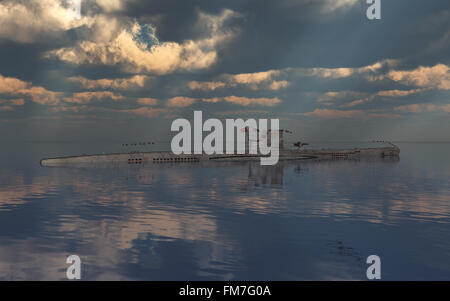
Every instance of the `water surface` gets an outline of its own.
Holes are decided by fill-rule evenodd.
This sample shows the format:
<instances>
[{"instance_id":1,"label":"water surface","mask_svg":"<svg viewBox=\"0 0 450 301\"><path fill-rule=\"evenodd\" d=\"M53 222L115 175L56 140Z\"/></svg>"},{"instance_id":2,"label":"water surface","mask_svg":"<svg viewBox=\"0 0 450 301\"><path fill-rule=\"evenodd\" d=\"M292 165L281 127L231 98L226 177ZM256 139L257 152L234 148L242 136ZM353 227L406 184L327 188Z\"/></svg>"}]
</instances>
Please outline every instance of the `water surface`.
<instances>
[{"instance_id":1,"label":"water surface","mask_svg":"<svg viewBox=\"0 0 450 301\"><path fill-rule=\"evenodd\" d=\"M366 258L373 253L381 257L383 280L450 280L450 144L442 143L418 144L401 142L401 159L346 160L315 162L291 162L263 168L256 163L217 163L209 165L188 164L60 168L44 168L39 166L40 158L61 155L100 152L113 149L102 144L47 142L9 143L0 149L0 280L65 280L67 255L76 254L82 259L82 279L88 280L366 280Z\"/></svg>"}]
</instances>

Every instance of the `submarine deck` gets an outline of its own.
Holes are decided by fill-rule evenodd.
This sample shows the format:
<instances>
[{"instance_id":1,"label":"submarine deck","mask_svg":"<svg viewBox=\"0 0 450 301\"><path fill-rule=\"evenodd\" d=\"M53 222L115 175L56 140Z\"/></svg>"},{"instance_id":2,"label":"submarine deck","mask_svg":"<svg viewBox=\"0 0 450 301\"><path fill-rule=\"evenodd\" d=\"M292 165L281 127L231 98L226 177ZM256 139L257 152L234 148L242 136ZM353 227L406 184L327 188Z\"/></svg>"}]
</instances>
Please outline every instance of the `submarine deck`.
<instances>
[{"instance_id":1,"label":"submarine deck","mask_svg":"<svg viewBox=\"0 0 450 301\"><path fill-rule=\"evenodd\" d=\"M230 155L226 154L221 155L216 153L215 155L197 154L187 155L189 154L176 155L169 151L165 152L156 151L154 152L137 152L121 153L99 154L45 158L40 161L41 166L59 166L76 164L113 163L122 163L135 164L152 163L156 164L167 163L192 163L204 161L250 161L259 160L264 155L258 154L254 155L250 154L234 154ZM281 149L279 153L279 160L297 160L320 159L339 159L365 157L398 157L400 153L400 149L394 145L390 147L370 148L338 149L309 149L295 150Z\"/></svg>"}]
</instances>

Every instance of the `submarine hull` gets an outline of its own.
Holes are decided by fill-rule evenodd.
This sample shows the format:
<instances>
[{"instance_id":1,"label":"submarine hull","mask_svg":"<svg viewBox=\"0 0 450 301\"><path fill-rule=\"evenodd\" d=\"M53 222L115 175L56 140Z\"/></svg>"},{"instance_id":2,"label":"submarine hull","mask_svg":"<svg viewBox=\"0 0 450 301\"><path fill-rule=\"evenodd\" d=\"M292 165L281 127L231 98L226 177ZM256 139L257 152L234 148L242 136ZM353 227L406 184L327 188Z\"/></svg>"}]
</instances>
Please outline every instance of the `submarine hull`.
<instances>
[{"instance_id":1,"label":"submarine hull","mask_svg":"<svg viewBox=\"0 0 450 301\"><path fill-rule=\"evenodd\" d=\"M196 163L204 161L253 161L260 160L262 155L189 155L185 154L181 155L176 155L170 152L134 152L132 153L103 154L74 156L51 158L45 158L40 161L41 166L60 166L85 164L144 164L149 163L153 164L176 163ZM364 157L398 157L401 150L397 147L381 147L383 148L349 149L327 149L315 150L311 149L305 150L290 150L280 149L279 160L309 160L318 159L322 160L327 159L350 159Z\"/></svg>"}]
</instances>

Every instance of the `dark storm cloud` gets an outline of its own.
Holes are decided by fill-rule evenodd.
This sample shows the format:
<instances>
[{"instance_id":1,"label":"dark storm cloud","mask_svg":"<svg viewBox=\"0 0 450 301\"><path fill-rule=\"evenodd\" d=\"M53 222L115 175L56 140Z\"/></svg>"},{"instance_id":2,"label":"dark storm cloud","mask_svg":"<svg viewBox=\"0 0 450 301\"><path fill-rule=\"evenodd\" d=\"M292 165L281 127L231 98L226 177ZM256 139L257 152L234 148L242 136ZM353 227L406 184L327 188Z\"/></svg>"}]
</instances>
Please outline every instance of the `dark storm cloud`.
<instances>
[{"instance_id":1,"label":"dark storm cloud","mask_svg":"<svg viewBox=\"0 0 450 301\"><path fill-rule=\"evenodd\" d=\"M227 51L222 66L231 70L242 69L246 71L298 66L307 67L337 67L346 66L351 67L368 65L386 58L407 58L412 66L425 63L448 62L448 53L442 58L434 55L449 48L449 38L434 50L432 46L449 32L449 18L441 18L441 23L429 25L426 21L442 14L443 7L450 8L450 3L443 1L429 1L425 6L423 1L383 1L381 21L368 21L365 16L365 6L358 6L348 11L335 11L316 20L310 17L310 12L302 7L296 10L291 7L283 7L282 3L274 7L258 4L251 5L252 9L243 13L247 16L245 28L242 34Z\"/></svg>"},{"instance_id":2,"label":"dark storm cloud","mask_svg":"<svg viewBox=\"0 0 450 301\"><path fill-rule=\"evenodd\" d=\"M48 29L34 35L24 35L29 41L14 39L14 35L0 33L0 75L19 79L63 94L60 106L72 106L72 114L96 115L124 121L153 116L150 110L132 111L139 108L137 98L148 97L159 99L156 112L168 111L167 100L173 97L188 97L197 99L193 105L184 109L173 109L173 113L188 117L193 109L203 109L210 115L242 110L271 112L283 117L309 123L311 132L315 126L311 116L341 114L338 110L364 111L365 116L377 110L384 113L406 114L414 111L435 112L449 102L445 69L430 71L430 78L443 77L440 88L434 83L427 83L428 87L419 86L408 78L397 81L386 75L392 70L413 71L422 66L432 67L439 64L450 65L450 2L445 0L382 0L382 20L369 21L366 17L367 1L320 0L282 0L278 1L244 0L194 0L190 1L170 0L125 0L120 8L105 7L93 1L85 2L82 12L92 20L77 26ZM59 56L48 56L49 51L61 49L80 49L80 43L89 42L101 45L124 30L130 31L135 20L141 25L149 24L156 29L156 37L161 43L172 42L181 48L187 39L194 41L205 54L216 54L215 60L207 64L192 64L186 67L163 68L158 74L139 65L141 56L136 56L138 63L97 63L64 61ZM109 90L124 97L123 101L102 101L84 104L82 113L74 111L77 105L64 103L63 99L72 97L74 93L96 90L80 88L67 80L73 77L81 77L88 80L107 79L128 79L137 74L150 76L149 80L139 89ZM0 118L33 118L39 115L65 117L63 110L52 110L27 100L25 105L12 111L0 111ZM269 70L281 71L277 77L257 84L229 84L224 77L244 73L265 72ZM244 97L251 99L280 99L280 104L269 108L252 104L247 106L223 101L229 96ZM211 31L211 24L200 17L201 13L217 17L227 10L232 10L233 16L224 20L217 32ZM188 84L194 81L199 82L225 81L226 85L213 91L189 89ZM317 75L312 68L344 68L352 74L338 77ZM377 95L380 91L425 89L427 91L412 93L404 97L391 98ZM353 68L368 66L390 59L396 64L385 64L375 71L356 72ZM231 36L205 48L200 42L229 32ZM351 91L325 103L319 100L327 93ZM286 86L275 90L269 88L273 81L287 81ZM105 48L99 47L88 53L87 59L104 52ZM218 103L205 103L202 99L221 98ZM370 99L352 107L344 106L365 98ZM333 127L333 120L327 120L319 125ZM102 120L102 127L107 130L110 121ZM80 126L80 131L89 132L89 127ZM202 55L191 56L201 62ZM397 109L410 104L419 106ZM436 107L423 107L422 104L432 104ZM131 54L119 58L130 60ZM16 97L31 97L17 93ZM135 117L132 112L144 113ZM0 95L0 99L9 99L4 95ZM99 13L104 19L95 18ZM364 128L359 133L364 137Z\"/></svg>"},{"instance_id":3,"label":"dark storm cloud","mask_svg":"<svg viewBox=\"0 0 450 301\"><path fill-rule=\"evenodd\" d=\"M196 39L203 34L201 26L196 26L199 11L218 15L225 8L230 9L242 15L243 19L235 19L228 26L239 27L241 33L223 48L219 49L219 60L206 74L253 72L290 67L351 67L368 65L386 58L400 58L405 60L411 68L420 64L430 65L449 62L449 14L450 2L443 0L434 0L425 2L418 0L398 0L382 2L382 21L368 21L365 16L366 5L363 0L351 7L328 11L324 11L327 1L295 1L291 0L273 1L254 1L235 0L221 1L199 0L189 1L167 0L139 1L127 0L123 10L114 14L137 18L140 22L153 24L157 29L157 34L161 41L175 41L180 42L186 39ZM1 60L7 73L16 60L32 61L29 70L36 70L42 67L37 61L41 59L38 54L48 49L71 45L75 40L83 38L83 27L78 30L71 30L58 36L23 47L18 46L18 53L14 55L14 47L9 43L2 48Z\"/></svg>"},{"instance_id":4,"label":"dark storm cloud","mask_svg":"<svg viewBox=\"0 0 450 301\"><path fill-rule=\"evenodd\" d=\"M352 7L326 11L327 1L294 1L290 0L274 1L217 1L199 0L193 1L159 0L157 1L128 1L126 13L131 16L136 16L157 26L160 39L179 41L190 38L196 38L200 32L195 26L198 10L216 14L222 9L228 8L243 15L245 19L240 21L241 33L227 48L221 50L221 59L215 70L219 72L248 72L287 67L300 66L304 67L321 66L333 67L346 66L360 66L367 65L386 58L406 58L412 66L417 65L418 61L434 65L438 61L448 62L449 30L449 14L450 2L443 0L435 0L424 2L420 0L407 1L403 0L382 1L382 21L368 21L365 14L368 5L362 0Z\"/></svg>"}]
</instances>

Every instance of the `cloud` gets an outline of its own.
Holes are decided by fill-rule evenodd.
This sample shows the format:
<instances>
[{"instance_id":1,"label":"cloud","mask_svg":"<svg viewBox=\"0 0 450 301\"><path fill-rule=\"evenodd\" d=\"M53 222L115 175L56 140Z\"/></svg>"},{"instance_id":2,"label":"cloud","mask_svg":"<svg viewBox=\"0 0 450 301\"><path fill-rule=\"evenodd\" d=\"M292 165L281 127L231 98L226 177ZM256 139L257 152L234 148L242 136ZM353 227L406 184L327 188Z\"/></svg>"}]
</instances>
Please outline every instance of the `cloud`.
<instances>
[{"instance_id":1,"label":"cloud","mask_svg":"<svg viewBox=\"0 0 450 301\"><path fill-rule=\"evenodd\" d=\"M256 90L262 87L272 90L278 90L282 88L286 88L289 84L289 82L285 80L281 81L274 80L274 78L280 75L283 72L279 70L269 70L267 71L258 72L252 73L246 73L231 75L224 75L224 76L228 82L228 86L243 85L247 86L252 89Z\"/></svg>"},{"instance_id":2,"label":"cloud","mask_svg":"<svg viewBox=\"0 0 450 301\"><path fill-rule=\"evenodd\" d=\"M393 109L396 111L413 113L417 113L423 111L426 107L425 105L421 104L410 104L412 105L408 105L398 106Z\"/></svg>"},{"instance_id":3,"label":"cloud","mask_svg":"<svg viewBox=\"0 0 450 301\"><path fill-rule=\"evenodd\" d=\"M348 9L352 7L358 3L358 0L325 0L322 7L322 12L327 13L333 12L340 9Z\"/></svg>"},{"instance_id":4,"label":"cloud","mask_svg":"<svg viewBox=\"0 0 450 301\"><path fill-rule=\"evenodd\" d=\"M169 111L165 108L157 108L141 107L133 109L115 109L100 107L95 107L84 105L76 105L72 106L60 106L51 108L52 113L53 112L79 113L82 112L95 112L95 111L111 113L124 113L133 114L139 116L151 118L160 116L163 112L164 113Z\"/></svg>"},{"instance_id":5,"label":"cloud","mask_svg":"<svg viewBox=\"0 0 450 301\"><path fill-rule=\"evenodd\" d=\"M98 91L96 92L83 92L75 93L71 96L73 97L68 97L64 98L64 101L68 103L74 103L79 104L88 103L94 100L98 100L109 99L117 101L118 100L123 100L124 98L122 95L113 93L114 92L108 91Z\"/></svg>"},{"instance_id":6,"label":"cloud","mask_svg":"<svg viewBox=\"0 0 450 301\"><path fill-rule=\"evenodd\" d=\"M317 117L334 119L335 118L350 118L361 117L365 115L365 112L360 110L343 110L323 109L315 109L314 111L306 113L300 113L300 115Z\"/></svg>"},{"instance_id":7,"label":"cloud","mask_svg":"<svg viewBox=\"0 0 450 301\"><path fill-rule=\"evenodd\" d=\"M402 116L401 114L389 113L371 113L367 116L373 118L385 118L394 119L401 118Z\"/></svg>"},{"instance_id":8,"label":"cloud","mask_svg":"<svg viewBox=\"0 0 450 301\"><path fill-rule=\"evenodd\" d=\"M272 77L280 74L280 70L270 70L268 71L252 73L245 73L241 74L231 75L228 76L230 81L235 83L242 84L257 84L266 81L270 80Z\"/></svg>"},{"instance_id":9,"label":"cloud","mask_svg":"<svg viewBox=\"0 0 450 301\"><path fill-rule=\"evenodd\" d=\"M285 0L280 2L286 5L286 4L290 7L300 6L311 4L318 5L319 11L320 14L324 14L335 13L339 10L345 11L349 9L358 4L358 0Z\"/></svg>"},{"instance_id":10,"label":"cloud","mask_svg":"<svg viewBox=\"0 0 450 301\"><path fill-rule=\"evenodd\" d=\"M251 98L245 97L229 96L224 98L225 101L231 103L238 105L245 106L255 105L266 106L271 107L279 104L281 101L278 97L272 98Z\"/></svg>"},{"instance_id":11,"label":"cloud","mask_svg":"<svg viewBox=\"0 0 450 301\"><path fill-rule=\"evenodd\" d=\"M4 77L0 74L0 94L8 94L16 92L16 91L28 88L30 84L24 81L14 78Z\"/></svg>"},{"instance_id":12,"label":"cloud","mask_svg":"<svg viewBox=\"0 0 450 301\"><path fill-rule=\"evenodd\" d=\"M95 1L104 11L109 12L113 12L122 10L124 6L124 4L122 0L95 0Z\"/></svg>"},{"instance_id":13,"label":"cloud","mask_svg":"<svg viewBox=\"0 0 450 301\"><path fill-rule=\"evenodd\" d=\"M29 96L33 102L35 102L44 105L54 105L58 104L63 93L50 91L42 87L30 87L30 88L19 90L15 93L19 95Z\"/></svg>"},{"instance_id":14,"label":"cloud","mask_svg":"<svg viewBox=\"0 0 450 301\"><path fill-rule=\"evenodd\" d=\"M137 98L137 103L141 104L142 105L153 106L158 104L158 100L154 98L139 98L138 100Z\"/></svg>"},{"instance_id":15,"label":"cloud","mask_svg":"<svg viewBox=\"0 0 450 301\"><path fill-rule=\"evenodd\" d=\"M321 103L325 103L327 105L331 105L334 101L338 99L340 100L348 98L353 98L362 97L345 104L340 106L340 107L345 108L352 107L372 100L372 96L364 97L363 97L366 93L359 92L353 91L331 91L325 93L318 98L317 97L317 101Z\"/></svg>"},{"instance_id":16,"label":"cloud","mask_svg":"<svg viewBox=\"0 0 450 301\"><path fill-rule=\"evenodd\" d=\"M232 96L228 96L223 98L216 97L210 98L206 98L202 99L203 102L210 103L217 103L222 101L223 100L229 103L244 106L256 105L272 107L282 102L281 101L278 97L272 98L256 98L242 97Z\"/></svg>"},{"instance_id":17,"label":"cloud","mask_svg":"<svg viewBox=\"0 0 450 301\"><path fill-rule=\"evenodd\" d=\"M357 74L361 74L370 72L375 73L381 69L385 66L389 66L394 65L397 63L395 60L382 60L384 61L377 62L371 65L355 68L345 68L347 67L339 68L299 68L300 73L302 73L308 76L311 76L328 79L336 79L347 78L353 75Z\"/></svg>"},{"instance_id":18,"label":"cloud","mask_svg":"<svg viewBox=\"0 0 450 301\"><path fill-rule=\"evenodd\" d=\"M24 99L20 98L21 99L10 99L4 100L0 99L0 111L13 111L15 106L16 107L19 106L23 106L25 103Z\"/></svg>"},{"instance_id":19,"label":"cloud","mask_svg":"<svg viewBox=\"0 0 450 301\"><path fill-rule=\"evenodd\" d=\"M7 104L13 106L23 106L25 104L25 100L22 98L18 98L16 99L10 99L4 100L0 99L0 104Z\"/></svg>"},{"instance_id":20,"label":"cloud","mask_svg":"<svg viewBox=\"0 0 450 301\"><path fill-rule=\"evenodd\" d=\"M432 88L443 90L450 90L450 68L446 65L442 64L438 64L432 67L425 67L421 66L413 70L406 71L394 70L389 72L386 77L394 81L399 82L403 84L410 85L414 85L419 87Z\"/></svg>"},{"instance_id":21,"label":"cloud","mask_svg":"<svg viewBox=\"0 0 450 301\"><path fill-rule=\"evenodd\" d=\"M407 113L412 113L431 112L441 111L443 112L450 113L450 104L441 105L429 104L410 104L412 105L408 105L398 106L394 108L395 111Z\"/></svg>"},{"instance_id":22,"label":"cloud","mask_svg":"<svg viewBox=\"0 0 450 301\"><path fill-rule=\"evenodd\" d=\"M352 91L331 91L323 94L319 97L317 99L318 102L327 102L332 101L336 99L352 98L357 97L359 97L364 93Z\"/></svg>"},{"instance_id":23,"label":"cloud","mask_svg":"<svg viewBox=\"0 0 450 301\"><path fill-rule=\"evenodd\" d=\"M219 80L207 82L199 82L195 81L189 82L188 87L192 90L214 91L220 88L242 86L246 86L254 90L263 88L275 91L288 87L297 77L314 77L324 79L342 79L357 75L366 75L366 79L373 81L380 79L381 75L378 75L383 68L393 67L398 64L398 60L386 59L370 65L354 68L349 68L345 67L339 68L287 68L279 70L270 70L252 73L226 74L219 76ZM278 80L277 77L288 77L289 80ZM331 99L333 91L329 93L326 97ZM336 94L336 97L341 97L343 94Z\"/></svg>"},{"instance_id":24,"label":"cloud","mask_svg":"<svg viewBox=\"0 0 450 301\"><path fill-rule=\"evenodd\" d=\"M0 106L0 111L11 111L15 109L11 106L7 105L8 106Z\"/></svg>"},{"instance_id":25,"label":"cloud","mask_svg":"<svg viewBox=\"0 0 450 301\"><path fill-rule=\"evenodd\" d=\"M402 97L407 96L425 91L425 89L413 89L409 90L389 90L381 91L377 93L378 96L391 97Z\"/></svg>"},{"instance_id":26,"label":"cloud","mask_svg":"<svg viewBox=\"0 0 450 301\"><path fill-rule=\"evenodd\" d=\"M223 82L204 82L192 81L188 83L188 87L192 90L215 91L217 88L222 88L226 86L227 85Z\"/></svg>"},{"instance_id":27,"label":"cloud","mask_svg":"<svg viewBox=\"0 0 450 301\"><path fill-rule=\"evenodd\" d=\"M202 99L203 102L210 103L217 103L222 101L222 99L217 97L213 97L215 98L206 98Z\"/></svg>"},{"instance_id":28,"label":"cloud","mask_svg":"<svg viewBox=\"0 0 450 301\"><path fill-rule=\"evenodd\" d=\"M326 68L322 67L310 68L286 68L284 72L290 72L297 76L304 77L316 77L326 79L339 79L348 78L355 75L361 75L365 74L367 79L375 80L379 79L373 75L378 73L385 68L391 68L398 65L399 61L391 59L384 59L373 64L365 66L353 68L346 67L334 68Z\"/></svg>"},{"instance_id":29,"label":"cloud","mask_svg":"<svg viewBox=\"0 0 450 301\"><path fill-rule=\"evenodd\" d=\"M217 81L206 82L202 82L192 81L188 83L188 87L192 90L213 91L219 88L231 87L235 87L239 85L247 86L255 91L261 87L276 91L282 88L288 87L290 83L285 80L278 81L273 79L281 74L281 70L269 70L267 71L257 72L253 73L229 74L224 74L220 76L221 80Z\"/></svg>"},{"instance_id":30,"label":"cloud","mask_svg":"<svg viewBox=\"0 0 450 301\"><path fill-rule=\"evenodd\" d=\"M79 18L72 10L67 9L67 6L61 5L66 1L52 0L28 0L24 3L17 1L7 0L0 3L0 38L7 39L23 43L29 43L41 40L44 36L53 34L59 31L64 31L89 24L92 21L86 17Z\"/></svg>"},{"instance_id":31,"label":"cloud","mask_svg":"<svg viewBox=\"0 0 450 301\"><path fill-rule=\"evenodd\" d=\"M31 43L44 41L49 37L55 37L59 34L74 29L83 29L82 37L88 32L90 32L90 39L94 41L104 41L110 39L115 36L121 27L129 21L122 17L117 17L112 14L123 9L125 0L94 0L90 1L80 0L72 0L80 3L81 14L75 10L71 9L71 5L68 0L28 0L24 1L10 0L5 0L0 3L0 38L8 39L20 43Z\"/></svg>"},{"instance_id":32,"label":"cloud","mask_svg":"<svg viewBox=\"0 0 450 301\"><path fill-rule=\"evenodd\" d=\"M272 90L276 91L281 89L284 88L288 87L291 84L288 81L284 80L282 81L274 81L269 85L269 89Z\"/></svg>"},{"instance_id":33,"label":"cloud","mask_svg":"<svg viewBox=\"0 0 450 301\"><path fill-rule=\"evenodd\" d=\"M161 108L157 108L139 107L141 108L126 110L120 110L120 112L129 113L144 117L152 118L160 116L163 112L164 113L168 112L167 109Z\"/></svg>"},{"instance_id":34,"label":"cloud","mask_svg":"<svg viewBox=\"0 0 450 301\"><path fill-rule=\"evenodd\" d=\"M38 86L33 86L31 83L23 81L19 79L6 77L0 75L0 94L4 94L13 96L26 97L30 97L32 101L40 104L49 105L54 105L59 103L60 97L63 93L50 91L42 87Z\"/></svg>"},{"instance_id":35,"label":"cloud","mask_svg":"<svg viewBox=\"0 0 450 301\"><path fill-rule=\"evenodd\" d=\"M224 10L218 15L199 14L199 19L208 24L210 29L208 36L195 40L186 40L182 43L172 42L161 42L156 35L156 28L148 24L142 25L137 22L131 24L125 24L123 28L118 30L118 34L105 41L97 41L85 40L80 42L74 47L68 47L50 51L44 57L57 59L78 65L86 64L99 65L120 65L125 72L132 73L143 73L165 74L177 71L191 71L209 68L217 61L217 46L233 37L235 32L222 29L223 22L239 15L230 10Z\"/></svg>"},{"instance_id":36,"label":"cloud","mask_svg":"<svg viewBox=\"0 0 450 301\"><path fill-rule=\"evenodd\" d=\"M17 106L23 106L25 104L25 100L22 98L18 98L20 99L12 99L9 101L12 105Z\"/></svg>"},{"instance_id":37,"label":"cloud","mask_svg":"<svg viewBox=\"0 0 450 301\"><path fill-rule=\"evenodd\" d=\"M228 116L232 117L238 115L247 115L245 116L256 115L267 114L268 112L269 111L259 110L237 110L233 111L227 111L215 112L213 115L225 117L223 116Z\"/></svg>"},{"instance_id":38,"label":"cloud","mask_svg":"<svg viewBox=\"0 0 450 301\"><path fill-rule=\"evenodd\" d=\"M252 73L226 74L219 76L219 80L206 82L190 81L187 86L192 90L213 91L220 88L227 88L239 86L246 86L254 90L263 88L275 91L288 87L296 77L315 77L325 79L339 79L348 78L355 75L366 74L368 79L373 79L375 74L386 67L392 67L399 63L395 60L386 59L367 66L352 68L287 68L280 70L270 70ZM329 100L348 96L350 92L328 92L320 101ZM279 76L289 77L291 80L277 80ZM346 96L342 93L348 93ZM334 96L332 93L336 93Z\"/></svg>"},{"instance_id":39,"label":"cloud","mask_svg":"<svg viewBox=\"0 0 450 301\"><path fill-rule=\"evenodd\" d=\"M82 88L87 89L107 89L122 90L126 90L136 88L142 88L145 86L145 82L150 78L144 75L137 75L130 78L106 79L91 80L81 77L71 77L67 79L70 81L79 84Z\"/></svg>"},{"instance_id":40,"label":"cloud","mask_svg":"<svg viewBox=\"0 0 450 301\"><path fill-rule=\"evenodd\" d=\"M369 102L374 100L376 96L387 97L392 97L390 98L399 97L403 97L419 93L425 91L425 89L412 89L410 90L383 90L369 96L354 100L346 104L340 106L340 107L345 108L353 107L364 103ZM356 94L353 95L357 95L357 92ZM359 93L362 94L364 93Z\"/></svg>"},{"instance_id":41,"label":"cloud","mask_svg":"<svg viewBox=\"0 0 450 301\"><path fill-rule=\"evenodd\" d=\"M372 101L374 98L374 96L369 96L364 98L363 98L351 101L351 102L340 106L340 107L345 108L353 107L361 104L364 103Z\"/></svg>"},{"instance_id":42,"label":"cloud","mask_svg":"<svg viewBox=\"0 0 450 301\"><path fill-rule=\"evenodd\" d=\"M98 108L90 107L89 107L85 105L77 106L70 106L60 105L62 106L58 106L50 108L50 111L53 112L67 112L76 113L89 111L98 110Z\"/></svg>"},{"instance_id":43,"label":"cloud","mask_svg":"<svg viewBox=\"0 0 450 301\"><path fill-rule=\"evenodd\" d=\"M308 75L323 78L334 78L332 79L344 78L349 77L355 73L357 69L349 68L309 68L311 69L306 69Z\"/></svg>"},{"instance_id":44,"label":"cloud","mask_svg":"<svg viewBox=\"0 0 450 301\"><path fill-rule=\"evenodd\" d=\"M170 107L187 107L193 105L196 101L196 99L195 98L185 97L172 97L174 98L170 98L167 102L167 106Z\"/></svg>"}]
</instances>

